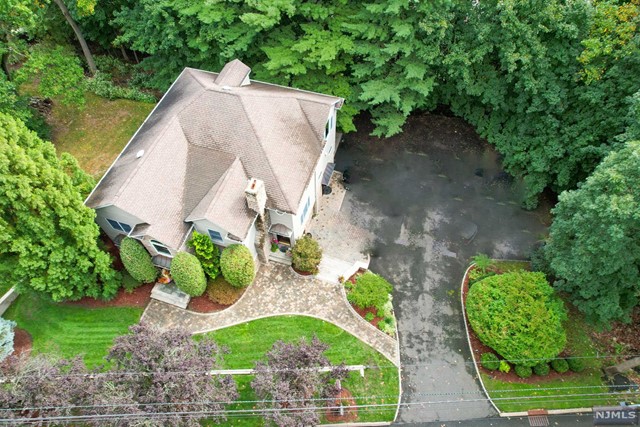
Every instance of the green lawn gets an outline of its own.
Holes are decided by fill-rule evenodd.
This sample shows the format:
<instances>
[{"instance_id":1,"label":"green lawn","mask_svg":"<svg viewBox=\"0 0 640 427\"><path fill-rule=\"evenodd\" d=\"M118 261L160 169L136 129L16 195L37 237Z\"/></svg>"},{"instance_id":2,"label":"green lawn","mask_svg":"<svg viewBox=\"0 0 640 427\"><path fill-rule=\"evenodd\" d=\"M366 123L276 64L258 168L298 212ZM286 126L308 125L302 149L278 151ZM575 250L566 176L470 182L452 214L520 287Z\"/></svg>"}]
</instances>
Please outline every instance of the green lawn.
<instances>
[{"instance_id":1,"label":"green lawn","mask_svg":"<svg viewBox=\"0 0 640 427\"><path fill-rule=\"evenodd\" d=\"M382 355L350 334L330 323L313 318L302 316L280 316L262 319L208 333L214 339L220 344L229 348L230 352L225 359L224 367L230 369L253 368L256 360L263 359L265 354L277 340L296 341L302 337L311 338L315 333L320 340L331 346L325 353L332 363L360 364L372 367L365 370L365 378L360 377L359 372L351 372L348 379L343 382L343 386L350 390L359 405L390 404L392 406L376 408L361 408L358 421L391 421L395 414L399 391L398 376L398 369ZM236 376L241 396L239 400L244 401L255 400L255 396L249 386L252 376ZM224 425L259 426L264 425L259 417L246 417L240 418L232 418ZM238 402L232 409L251 409L253 404Z\"/></svg>"},{"instance_id":2,"label":"green lawn","mask_svg":"<svg viewBox=\"0 0 640 427\"><path fill-rule=\"evenodd\" d=\"M19 327L28 331L33 339L33 353L53 353L66 358L78 355L83 355L84 360L89 367L94 367L103 363L103 359L111 345L114 337L127 333L129 326L139 321L143 309L130 307L88 308L76 306L54 303L34 294L20 295L3 316L16 321Z\"/></svg>"},{"instance_id":3,"label":"green lawn","mask_svg":"<svg viewBox=\"0 0 640 427\"><path fill-rule=\"evenodd\" d=\"M109 100L90 93L85 92L86 104L83 109L72 106L65 106L55 102L49 122L52 126L52 140L59 154L63 152L68 152L78 159L80 165L84 170L97 178L102 176L153 108L155 104L126 100Z\"/></svg>"},{"instance_id":4,"label":"green lawn","mask_svg":"<svg viewBox=\"0 0 640 427\"><path fill-rule=\"evenodd\" d=\"M0 283L0 297L4 296L11 288L13 284L10 282L6 281L2 283Z\"/></svg>"},{"instance_id":5,"label":"green lawn","mask_svg":"<svg viewBox=\"0 0 640 427\"><path fill-rule=\"evenodd\" d=\"M595 358L596 354L588 334L589 326L585 324L578 313L571 312L565 326L567 332L567 350L571 355L586 357L586 368L583 372L567 374L560 379L554 380L541 380L533 384L510 383L489 378L487 374L482 374L484 384L495 403L502 412L518 412L533 409L561 409L614 404L622 400L628 400L629 397L609 395L610 391L601 375L602 359Z\"/></svg>"},{"instance_id":6,"label":"green lawn","mask_svg":"<svg viewBox=\"0 0 640 427\"><path fill-rule=\"evenodd\" d=\"M332 363L361 364L366 364L370 361L374 361L382 366L393 367L392 363L378 353L372 348L342 329L330 323L314 318L303 316L278 316L253 321L208 333L218 344L228 347L231 353L226 357L224 367L230 369L253 368L256 360L260 360L277 340L295 341L302 337L310 339L315 333L320 340L326 343L330 346L325 354Z\"/></svg>"}]
</instances>

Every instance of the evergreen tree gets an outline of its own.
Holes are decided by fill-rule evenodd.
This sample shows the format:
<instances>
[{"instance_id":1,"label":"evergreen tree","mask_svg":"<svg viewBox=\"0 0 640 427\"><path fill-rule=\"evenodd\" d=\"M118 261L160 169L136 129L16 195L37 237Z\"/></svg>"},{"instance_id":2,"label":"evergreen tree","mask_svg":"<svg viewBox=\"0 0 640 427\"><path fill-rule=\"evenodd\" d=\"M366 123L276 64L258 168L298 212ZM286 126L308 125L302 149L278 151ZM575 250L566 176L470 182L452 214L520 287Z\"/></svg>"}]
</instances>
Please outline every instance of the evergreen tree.
<instances>
[{"instance_id":1,"label":"evergreen tree","mask_svg":"<svg viewBox=\"0 0 640 427\"><path fill-rule=\"evenodd\" d=\"M120 281L112 267L110 256L98 248L97 241L99 230L94 220L95 212L83 205L82 197L56 156L52 143L42 141L21 122L0 112L0 261L12 266L4 280L16 283L20 290L31 289L48 294L56 301L67 299L78 299L84 296L96 298L109 298L114 296Z\"/></svg>"},{"instance_id":2,"label":"evergreen tree","mask_svg":"<svg viewBox=\"0 0 640 427\"><path fill-rule=\"evenodd\" d=\"M592 320L604 324L617 319L628 320L632 309L637 305L640 293L640 187L640 141L628 142L621 150L610 153L594 172L578 189L561 193L557 207L553 208L554 221L551 227L549 241L545 247L545 253L558 280L554 285L558 290L568 292L574 304Z\"/></svg>"}]
</instances>

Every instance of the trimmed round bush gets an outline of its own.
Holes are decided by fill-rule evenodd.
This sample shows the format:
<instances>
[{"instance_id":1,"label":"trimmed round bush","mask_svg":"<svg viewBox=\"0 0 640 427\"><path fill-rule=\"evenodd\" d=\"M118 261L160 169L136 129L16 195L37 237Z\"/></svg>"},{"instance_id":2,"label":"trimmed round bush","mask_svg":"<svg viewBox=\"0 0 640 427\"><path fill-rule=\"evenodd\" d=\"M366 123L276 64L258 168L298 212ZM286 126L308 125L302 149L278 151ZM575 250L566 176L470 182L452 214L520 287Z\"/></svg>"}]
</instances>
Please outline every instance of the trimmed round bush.
<instances>
[{"instance_id":1,"label":"trimmed round bush","mask_svg":"<svg viewBox=\"0 0 640 427\"><path fill-rule=\"evenodd\" d=\"M554 295L554 291L545 278L544 273L519 271L489 277L475 284L468 292L466 306L469 322L480 340L510 362L532 367L542 360L549 360L557 356L563 349L566 343L566 335L561 322L566 319L566 311L561 300Z\"/></svg>"},{"instance_id":2,"label":"trimmed round bush","mask_svg":"<svg viewBox=\"0 0 640 427\"><path fill-rule=\"evenodd\" d=\"M569 370L576 373L581 372L586 368L584 359L580 358L570 357L566 359L568 364Z\"/></svg>"},{"instance_id":3,"label":"trimmed round bush","mask_svg":"<svg viewBox=\"0 0 640 427\"><path fill-rule=\"evenodd\" d=\"M500 361L498 357L493 353L487 352L482 354L480 358L481 366L486 369L490 371L494 371L499 369L500 365Z\"/></svg>"},{"instance_id":4,"label":"trimmed round bush","mask_svg":"<svg viewBox=\"0 0 640 427\"><path fill-rule=\"evenodd\" d=\"M514 371L518 377L525 379L531 377L533 373L532 367L524 365L515 365Z\"/></svg>"},{"instance_id":5,"label":"trimmed round bush","mask_svg":"<svg viewBox=\"0 0 640 427\"><path fill-rule=\"evenodd\" d=\"M146 283L154 282L158 276L159 272L157 268L153 265L151 256L141 243L135 239L127 237L122 240L120 247L120 257L125 268L132 278L139 282Z\"/></svg>"},{"instance_id":6,"label":"trimmed round bush","mask_svg":"<svg viewBox=\"0 0 640 427\"><path fill-rule=\"evenodd\" d=\"M297 240L292 250L292 265L297 270L314 274L318 274L318 267L322 258L322 250L317 241L308 234Z\"/></svg>"},{"instance_id":7,"label":"trimmed round bush","mask_svg":"<svg viewBox=\"0 0 640 427\"><path fill-rule=\"evenodd\" d=\"M551 363L551 367L557 372L561 374L566 373L569 369L569 365L566 359L553 359Z\"/></svg>"},{"instance_id":8,"label":"trimmed round bush","mask_svg":"<svg viewBox=\"0 0 640 427\"><path fill-rule=\"evenodd\" d=\"M191 296L199 296L204 293L207 284L205 274L199 261L194 255L186 252L178 252L171 262L171 275L176 284L179 289Z\"/></svg>"},{"instance_id":9,"label":"trimmed round bush","mask_svg":"<svg viewBox=\"0 0 640 427\"><path fill-rule=\"evenodd\" d=\"M385 305L389 300L389 295L392 291L392 285L382 277L369 271L357 277L356 282L347 295L347 298L349 302L362 309L373 307L377 310L384 310Z\"/></svg>"},{"instance_id":10,"label":"trimmed round bush","mask_svg":"<svg viewBox=\"0 0 640 427\"><path fill-rule=\"evenodd\" d=\"M230 305L236 302L241 297L245 289L232 286L222 276L218 276L215 280L209 282L206 291L208 297L212 302L224 305Z\"/></svg>"},{"instance_id":11,"label":"trimmed round bush","mask_svg":"<svg viewBox=\"0 0 640 427\"><path fill-rule=\"evenodd\" d=\"M550 370L549 364L546 362L536 364L533 368L533 370L535 374L541 376L545 376L549 374Z\"/></svg>"},{"instance_id":12,"label":"trimmed round bush","mask_svg":"<svg viewBox=\"0 0 640 427\"><path fill-rule=\"evenodd\" d=\"M227 282L233 286L238 287L244 287L249 285L253 281L255 274L254 260L248 248L240 244L232 244L223 250L220 260L220 267L223 275Z\"/></svg>"}]
</instances>

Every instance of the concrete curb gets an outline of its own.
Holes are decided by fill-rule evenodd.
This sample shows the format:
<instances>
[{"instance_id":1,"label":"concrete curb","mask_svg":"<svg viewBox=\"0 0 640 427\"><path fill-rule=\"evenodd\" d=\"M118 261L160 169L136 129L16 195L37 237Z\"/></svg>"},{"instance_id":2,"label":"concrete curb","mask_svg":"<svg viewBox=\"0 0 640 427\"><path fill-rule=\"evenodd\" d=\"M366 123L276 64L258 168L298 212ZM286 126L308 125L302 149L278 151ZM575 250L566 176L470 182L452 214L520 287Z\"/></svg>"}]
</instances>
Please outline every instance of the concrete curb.
<instances>
[{"instance_id":1,"label":"concrete curb","mask_svg":"<svg viewBox=\"0 0 640 427\"><path fill-rule=\"evenodd\" d=\"M469 347L473 361L474 367L477 377L486 396L493 408L497 411L500 416L503 414L498 408L493 401L486 388L482 379L478 366L479 361L477 361L471 345L470 336L467 322L464 299L464 286L465 280L470 270L476 263L472 263L466 270L461 281L460 292L460 297L461 307L465 329L466 336Z\"/></svg>"},{"instance_id":2,"label":"concrete curb","mask_svg":"<svg viewBox=\"0 0 640 427\"><path fill-rule=\"evenodd\" d=\"M11 287L0 299L0 315L4 314L4 312L8 309L18 296L17 292L15 291L15 287Z\"/></svg>"}]
</instances>

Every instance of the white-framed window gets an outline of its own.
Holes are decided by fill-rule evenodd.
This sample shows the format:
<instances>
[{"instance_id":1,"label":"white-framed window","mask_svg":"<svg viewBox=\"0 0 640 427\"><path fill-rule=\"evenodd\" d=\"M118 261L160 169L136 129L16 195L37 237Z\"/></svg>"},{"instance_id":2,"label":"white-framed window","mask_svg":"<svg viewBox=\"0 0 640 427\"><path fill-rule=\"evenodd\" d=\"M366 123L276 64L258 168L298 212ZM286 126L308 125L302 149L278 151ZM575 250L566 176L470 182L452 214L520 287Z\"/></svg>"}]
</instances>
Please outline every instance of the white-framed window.
<instances>
[{"instance_id":1,"label":"white-framed window","mask_svg":"<svg viewBox=\"0 0 640 427\"><path fill-rule=\"evenodd\" d=\"M123 232L128 233L132 230L131 226L125 223L117 221L110 219L107 218L107 220L111 226L113 228L118 231L122 231Z\"/></svg>"},{"instance_id":2,"label":"white-framed window","mask_svg":"<svg viewBox=\"0 0 640 427\"><path fill-rule=\"evenodd\" d=\"M208 229L208 232L211 239L217 241L222 242L224 241L222 235L217 231Z\"/></svg>"},{"instance_id":3,"label":"white-framed window","mask_svg":"<svg viewBox=\"0 0 640 427\"><path fill-rule=\"evenodd\" d=\"M160 242L155 240L151 240L150 242L157 252L163 255L171 255L171 251L169 250L167 246Z\"/></svg>"},{"instance_id":4,"label":"white-framed window","mask_svg":"<svg viewBox=\"0 0 640 427\"><path fill-rule=\"evenodd\" d=\"M309 196L303 209L303 210L302 214L300 218L300 223L303 224L307 214L310 206L310 198Z\"/></svg>"},{"instance_id":5,"label":"white-framed window","mask_svg":"<svg viewBox=\"0 0 640 427\"><path fill-rule=\"evenodd\" d=\"M330 133L333 126L333 113L329 118L326 124L325 128L324 139L326 140L328 137Z\"/></svg>"}]
</instances>

